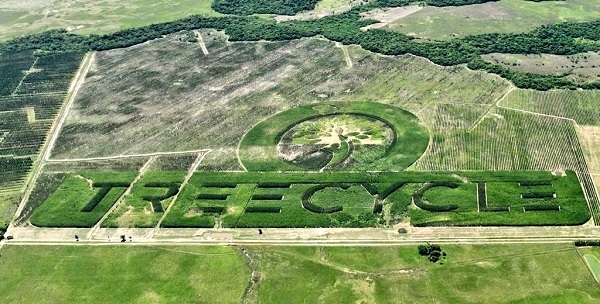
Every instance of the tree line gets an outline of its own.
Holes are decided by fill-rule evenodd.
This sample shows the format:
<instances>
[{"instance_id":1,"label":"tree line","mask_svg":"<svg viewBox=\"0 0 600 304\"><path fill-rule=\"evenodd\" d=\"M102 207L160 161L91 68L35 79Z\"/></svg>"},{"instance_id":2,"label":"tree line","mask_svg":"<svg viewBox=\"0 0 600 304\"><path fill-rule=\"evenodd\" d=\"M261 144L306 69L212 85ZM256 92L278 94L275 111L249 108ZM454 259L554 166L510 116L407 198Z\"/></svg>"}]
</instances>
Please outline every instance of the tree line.
<instances>
[{"instance_id":1,"label":"tree line","mask_svg":"<svg viewBox=\"0 0 600 304\"><path fill-rule=\"evenodd\" d=\"M561 76L536 74L516 71L482 60L479 55L491 53L534 54L544 53L548 54L567 55L591 51L600 51L600 21L577 23L562 23L542 26L525 33L503 34L498 33L474 35L447 41L417 41L413 38L404 34L380 29L361 30L361 28L378 21L363 19L360 14L366 10L365 6L359 6L347 12L312 20L295 20L279 23L274 20L255 16L235 16L213 17L192 16L174 21L118 31L110 34L82 36L69 33L65 30L53 30L37 34L25 36L0 44L0 51L40 50L54 52L72 51L107 50L132 46L176 32L201 28L212 28L225 31L229 36L231 41L254 41L261 40L276 41L289 40L320 35L332 40L347 44L357 44L368 50L387 55L400 55L408 53L427 58L437 64L448 66L468 63L468 68L484 70L496 74L513 82L517 87L544 90L555 88L575 88L592 89L600 88L600 82L575 83ZM395 0L377 0L381 1L397 1Z\"/></svg>"}]
</instances>

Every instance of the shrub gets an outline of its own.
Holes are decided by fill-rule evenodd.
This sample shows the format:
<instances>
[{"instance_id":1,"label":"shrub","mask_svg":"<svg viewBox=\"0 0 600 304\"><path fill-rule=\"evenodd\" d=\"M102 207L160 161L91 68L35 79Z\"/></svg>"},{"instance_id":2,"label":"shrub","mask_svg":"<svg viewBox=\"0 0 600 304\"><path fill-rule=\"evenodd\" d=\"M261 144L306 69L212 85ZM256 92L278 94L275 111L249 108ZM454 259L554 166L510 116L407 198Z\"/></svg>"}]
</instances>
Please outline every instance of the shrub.
<instances>
[{"instance_id":1,"label":"shrub","mask_svg":"<svg viewBox=\"0 0 600 304\"><path fill-rule=\"evenodd\" d=\"M245 212L250 213L280 213L281 211L281 207L265 206L253 206L249 207L246 207Z\"/></svg>"},{"instance_id":2,"label":"shrub","mask_svg":"<svg viewBox=\"0 0 600 304\"><path fill-rule=\"evenodd\" d=\"M283 195L279 194L254 194L253 196L252 194L251 200L281 200L283 199Z\"/></svg>"},{"instance_id":3,"label":"shrub","mask_svg":"<svg viewBox=\"0 0 600 304\"><path fill-rule=\"evenodd\" d=\"M213 213L222 214L225 212L226 208L222 206L204 206L202 207L198 207L200 208L198 209L204 213Z\"/></svg>"},{"instance_id":4,"label":"shrub","mask_svg":"<svg viewBox=\"0 0 600 304\"><path fill-rule=\"evenodd\" d=\"M521 197L524 199L539 199L550 198L554 198L555 192L553 191L532 191L530 192L522 193Z\"/></svg>"},{"instance_id":5,"label":"shrub","mask_svg":"<svg viewBox=\"0 0 600 304\"><path fill-rule=\"evenodd\" d=\"M523 212L530 211L559 211L561 210L559 205L527 205L523 206Z\"/></svg>"},{"instance_id":6,"label":"shrub","mask_svg":"<svg viewBox=\"0 0 600 304\"><path fill-rule=\"evenodd\" d=\"M600 247L600 240L578 240L574 242L574 245L577 247L589 246Z\"/></svg>"},{"instance_id":7,"label":"shrub","mask_svg":"<svg viewBox=\"0 0 600 304\"><path fill-rule=\"evenodd\" d=\"M199 199L206 200L225 200L228 198L229 194L200 194L195 198Z\"/></svg>"},{"instance_id":8,"label":"shrub","mask_svg":"<svg viewBox=\"0 0 600 304\"><path fill-rule=\"evenodd\" d=\"M518 183L520 184L518 185L526 187L529 186L552 186L552 182L550 181L523 181Z\"/></svg>"}]
</instances>

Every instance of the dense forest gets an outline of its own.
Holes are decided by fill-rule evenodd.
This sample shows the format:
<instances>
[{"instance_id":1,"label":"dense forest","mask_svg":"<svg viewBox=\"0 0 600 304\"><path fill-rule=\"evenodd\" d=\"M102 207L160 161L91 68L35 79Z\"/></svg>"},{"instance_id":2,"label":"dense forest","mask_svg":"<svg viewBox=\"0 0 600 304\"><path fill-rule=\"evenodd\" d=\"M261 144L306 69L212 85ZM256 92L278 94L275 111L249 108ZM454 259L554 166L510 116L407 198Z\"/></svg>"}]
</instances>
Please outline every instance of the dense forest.
<instances>
[{"instance_id":1,"label":"dense forest","mask_svg":"<svg viewBox=\"0 0 600 304\"><path fill-rule=\"evenodd\" d=\"M261 14L293 15L300 12L313 9L319 0L213 0L212 7L215 11L226 14L242 15Z\"/></svg>"},{"instance_id":2,"label":"dense forest","mask_svg":"<svg viewBox=\"0 0 600 304\"><path fill-rule=\"evenodd\" d=\"M481 60L479 55L491 53L536 54L544 53L548 54L567 55L591 51L600 51L600 21L577 23L564 23L542 26L530 32L513 34L489 34L475 35L448 41L418 41L404 34L380 29L361 30L361 28L378 21L361 19L360 13L370 9L366 6L359 6L347 12L312 20L296 20L278 23L274 20L255 16L240 16L208 17L192 16L175 21L119 31L108 35L79 36L62 30L53 30L38 34L17 38L0 45L0 52L30 49L49 51L67 51L106 50L127 47L180 31L202 28L212 28L225 31L229 36L231 41L251 41L264 40L273 41L288 40L319 35L346 44L357 44L370 51L388 55L399 55L409 53L427 58L440 65L468 64L469 68L485 70L511 80L517 87L544 90L555 88L600 88L599 82L577 84L559 76L534 74L515 71ZM381 1L398 1L396 0L377 0Z\"/></svg>"}]
</instances>

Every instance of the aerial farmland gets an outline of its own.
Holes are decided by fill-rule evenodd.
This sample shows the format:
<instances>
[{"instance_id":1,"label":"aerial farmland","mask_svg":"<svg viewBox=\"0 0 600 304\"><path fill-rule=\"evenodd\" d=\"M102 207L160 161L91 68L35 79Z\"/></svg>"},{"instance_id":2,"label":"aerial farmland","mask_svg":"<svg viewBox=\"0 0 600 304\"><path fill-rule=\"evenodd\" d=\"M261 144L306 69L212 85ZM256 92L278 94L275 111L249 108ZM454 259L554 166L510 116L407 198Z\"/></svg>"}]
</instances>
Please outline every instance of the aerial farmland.
<instances>
[{"instance_id":1,"label":"aerial farmland","mask_svg":"<svg viewBox=\"0 0 600 304\"><path fill-rule=\"evenodd\" d=\"M30 4L9 0L0 3L0 283L0 303L415 303L600 303L600 9L594 0L541 1L513 0L429 0L418 2L403 0L300 0L104 1L34 1Z\"/></svg>"}]
</instances>

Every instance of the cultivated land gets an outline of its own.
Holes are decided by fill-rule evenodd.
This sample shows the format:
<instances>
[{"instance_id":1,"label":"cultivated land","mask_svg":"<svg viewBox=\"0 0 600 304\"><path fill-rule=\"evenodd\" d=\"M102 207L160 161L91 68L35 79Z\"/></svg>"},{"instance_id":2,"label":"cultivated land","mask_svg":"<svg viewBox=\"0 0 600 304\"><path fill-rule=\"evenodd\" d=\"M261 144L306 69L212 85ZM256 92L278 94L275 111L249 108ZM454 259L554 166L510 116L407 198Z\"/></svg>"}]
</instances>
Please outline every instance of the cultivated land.
<instances>
[{"instance_id":1,"label":"cultivated land","mask_svg":"<svg viewBox=\"0 0 600 304\"><path fill-rule=\"evenodd\" d=\"M573 247L573 240L594 240L600 222L599 91L575 88L599 88L596 23L546 27L524 35L471 37L448 42L412 40L390 29L429 39L463 38L468 34L529 31L542 24L600 19L596 1L536 2L511 0L443 8L411 6L381 10L383 0L371 0L369 6L381 8L367 13L362 0L322 0L311 10L292 16L222 16L216 19L198 17L137 29L131 27L173 19L192 12L215 17L208 1L38 2L26 6L11 0L0 3L0 40L61 25L74 33L102 34L127 29L110 35L85 37L55 32L0 45L0 216L0 236L21 201L7 234L16 238L0 243L0 302L183 303L416 303L599 303L600 253L595 247ZM446 255L437 264L418 254L416 246L428 242L440 243ZM286 13L285 1L248 0L241 5ZM449 68L414 55L384 56L347 43L386 54L417 53ZM466 68L463 63L501 75L514 83L491 74ZM382 20L365 28L360 16ZM449 5L442 1L428 0L429 5ZM532 91L520 87L566 90ZM242 2L222 1L228 7Z\"/></svg>"},{"instance_id":2,"label":"cultivated land","mask_svg":"<svg viewBox=\"0 0 600 304\"><path fill-rule=\"evenodd\" d=\"M486 33L507 33L524 32L545 24L551 24L570 21L575 22L591 21L600 19L600 5L597 1L585 0L559 1L539 1L504 0L496 2L463 6L437 7L428 6L387 26L387 28L420 38L439 39L448 39L470 35Z\"/></svg>"},{"instance_id":3,"label":"cultivated land","mask_svg":"<svg viewBox=\"0 0 600 304\"><path fill-rule=\"evenodd\" d=\"M0 2L0 41L27 34L31 34L51 29L64 28L68 29L75 33L90 34L108 33L117 30L169 21L184 17L193 14L201 14L209 16L219 15L210 8L211 0L180 0L176 1L154 0L135 0L124 1L110 0L101 2L88 0L83 1L75 0L58 1L40 0L24 2L16 0L8 0Z\"/></svg>"},{"instance_id":4,"label":"cultivated land","mask_svg":"<svg viewBox=\"0 0 600 304\"><path fill-rule=\"evenodd\" d=\"M10 302L35 302L43 298L45 303L84 302L93 303L241 303L326 303L337 302L390 303L417 303L426 298L439 303L594 303L600 301L597 284L579 255L592 257L598 254L596 249L575 249L570 245L516 244L510 245L441 245L447 256L443 264L433 264L417 253L416 246L362 247L259 247L129 246L7 246L1 249L0 291L4 300ZM30 284L31 288L20 288L24 284Z\"/></svg>"}]
</instances>

